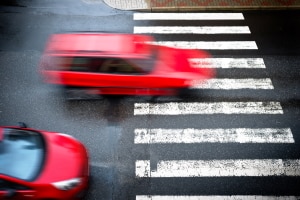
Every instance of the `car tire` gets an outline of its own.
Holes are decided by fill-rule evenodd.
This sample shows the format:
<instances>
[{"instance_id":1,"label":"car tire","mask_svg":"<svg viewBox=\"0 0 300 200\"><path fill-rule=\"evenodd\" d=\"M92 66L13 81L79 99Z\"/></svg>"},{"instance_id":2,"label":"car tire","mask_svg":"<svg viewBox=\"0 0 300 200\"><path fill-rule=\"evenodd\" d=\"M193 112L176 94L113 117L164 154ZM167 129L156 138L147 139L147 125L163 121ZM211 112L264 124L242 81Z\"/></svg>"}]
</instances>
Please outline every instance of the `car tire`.
<instances>
[{"instance_id":1,"label":"car tire","mask_svg":"<svg viewBox=\"0 0 300 200\"><path fill-rule=\"evenodd\" d=\"M68 101L83 100L94 99L96 98L91 96L93 95L87 94L87 93L84 89L84 88L68 86L64 86L62 90L64 100ZM97 99L99 99L98 97Z\"/></svg>"}]
</instances>

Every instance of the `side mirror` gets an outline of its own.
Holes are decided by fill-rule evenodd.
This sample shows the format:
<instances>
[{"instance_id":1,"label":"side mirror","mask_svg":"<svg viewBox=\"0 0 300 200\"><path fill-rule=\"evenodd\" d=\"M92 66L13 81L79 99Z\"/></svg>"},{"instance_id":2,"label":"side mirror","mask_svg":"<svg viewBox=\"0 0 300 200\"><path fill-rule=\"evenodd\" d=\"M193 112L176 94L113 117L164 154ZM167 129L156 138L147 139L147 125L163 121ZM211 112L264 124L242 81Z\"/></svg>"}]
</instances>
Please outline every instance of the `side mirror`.
<instances>
[{"instance_id":1,"label":"side mirror","mask_svg":"<svg viewBox=\"0 0 300 200\"><path fill-rule=\"evenodd\" d=\"M27 128L27 125L23 122L18 122L18 126L21 128Z\"/></svg>"}]
</instances>

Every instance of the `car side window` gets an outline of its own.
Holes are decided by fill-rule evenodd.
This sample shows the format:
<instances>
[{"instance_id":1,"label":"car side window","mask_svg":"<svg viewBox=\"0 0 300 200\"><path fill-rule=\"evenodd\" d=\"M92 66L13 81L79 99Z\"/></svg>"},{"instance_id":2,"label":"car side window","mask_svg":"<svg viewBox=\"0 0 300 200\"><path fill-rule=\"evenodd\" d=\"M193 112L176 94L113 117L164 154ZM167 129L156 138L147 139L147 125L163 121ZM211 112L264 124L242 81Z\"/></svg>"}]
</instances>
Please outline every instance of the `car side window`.
<instances>
[{"instance_id":1,"label":"car side window","mask_svg":"<svg viewBox=\"0 0 300 200\"><path fill-rule=\"evenodd\" d=\"M82 72L86 72L90 71L88 67L90 66L90 63L91 59L87 57L74 57L71 64L70 69L72 71Z\"/></svg>"},{"instance_id":2,"label":"car side window","mask_svg":"<svg viewBox=\"0 0 300 200\"><path fill-rule=\"evenodd\" d=\"M123 59L115 58L109 58L105 60L104 60L100 68L99 67L99 72L105 73L124 74L140 74L144 72L127 61Z\"/></svg>"},{"instance_id":3,"label":"car side window","mask_svg":"<svg viewBox=\"0 0 300 200\"><path fill-rule=\"evenodd\" d=\"M70 71L77 72L85 72L100 73L121 74L141 74L146 72L143 70L130 62L124 59L117 58L113 58L91 57L74 57L71 62L70 65Z\"/></svg>"}]
</instances>

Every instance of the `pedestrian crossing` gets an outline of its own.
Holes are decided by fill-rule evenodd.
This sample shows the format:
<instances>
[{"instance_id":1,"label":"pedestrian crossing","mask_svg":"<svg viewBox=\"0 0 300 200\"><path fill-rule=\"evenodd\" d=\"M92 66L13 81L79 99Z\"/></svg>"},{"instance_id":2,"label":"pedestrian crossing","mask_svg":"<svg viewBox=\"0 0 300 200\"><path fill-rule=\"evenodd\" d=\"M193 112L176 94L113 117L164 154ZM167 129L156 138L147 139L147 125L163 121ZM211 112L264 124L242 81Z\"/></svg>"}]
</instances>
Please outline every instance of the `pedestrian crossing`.
<instances>
[{"instance_id":1,"label":"pedestrian crossing","mask_svg":"<svg viewBox=\"0 0 300 200\"><path fill-rule=\"evenodd\" d=\"M155 164L149 158L135 160L135 175L137 179L146 178L150 179L157 178L196 178L211 177L215 178L222 177L300 177L300 160L296 159L266 158L261 159L253 158L249 159L245 158L211 159L189 160L188 155L185 160L155 159ZM295 141L292 131L289 127L247 127L247 123L236 127L217 127L199 129L188 123L189 128L165 128L163 124L157 128L139 127L134 130L134 145L158 145L171 144L176 145L192 144L197 145L206 144L239 144L243 145L250 144L280 144L293 145ZM271 116L283 116L284 112L280 102L276 101L233 101L217 102L212 100L208 102L171 102L149 103L134 103L133 115L137 117L163 117L208 116L222 115L225 117L229 115L237 116L248 115L254 118L265 115ZM251 35L250 27L246 26L177 26L151 26L140 26L136 25L133 30L134 34L177 35L183 34L214 35ZM246 90L252 92L263 90L275 90L270 77L257 78L253 77L239 78L216 77L205 82L194 82L193 90L223 90L227 91ZM157 22L164 21L164 24L177 20L192 21L198 20L203 21L224 21L238 21L245 20L243 13L134 13L133 17L134 21L153 21ZM198 49L219 51L230 50L238 51L247 50L258 50L257 42L248 40L242 41L201 41L201 36L199 41L175 41L167 40L152 42L153 44L188 49ZM231 57L214 57L212 58L194 58L189 61L195 67L205 67L232 70L236 69L245 70L257 70L258 75L266 66L263 58ZM218 194L206 196L184 195L173 196L167 195L144 194L136 196L136 200L196 200L209 199L225 200L238 199L242 200L263 199L299 199L295 196L276 196L242 195L223 196Z\"/></svg>"},{"instance_id":2,"label":"pedestrian crossing","mask_svg":"<svg viewBox=\"0 0 300 200\"><path fill-rule=\"evenodd\" d=\"M245 89L266 89L264 90L270 89L268 90L274 89L272 82L270 78L256 79L252 78L238 79L226 79L214 78L216 79L211 79L204 81L194 81L193 86L190 88L195 89L220 89L224 90Z\"/></svg>"},{"instance_id":3,"label":"pedestrian crossing","mask_svg":"<svg viewBox=\"0 0 300 200\"><path fill-rule=\"evenodd\" d=\"M197 129L193 128L179 129L164 129L160 128L158 129L135 129L134 132L135 135L134 140L134 144L157 144L176 143L180 144L211 143L295 143L291 130L288 128L278 128L280 129L272 128L246 128L216 129Z\"/></svg>"},{"instance_id":4,"label":"pedestrian crossing","mask_svg":"<svg viewBox=\"0 0 300 200\"><path fill-rule=\"evenodd\" d=\"M172 47L187 49L194 49L213 50L254 50L259 49L254 41L212 41L214 42L206 41L192 41L194 42L188 41L158 41L156 42L148 42L155 45L160 45Z\"/></svg>"},{"instance_id":5,"label":"pedestrian crossing","mask_svg":"<svg viewBox=\"0 0 300 200\"><path fill-rule=\"evenodd\" d=\"M139 27L134 27L134 33L149 34L250 34L250 32L249 27L245 26L201 26L183 26L185 27L179 26L137 26Z\"/></svg>"},{"instance_id":6,"label":"pedestrian crossing","mask_svg":"<svg viewBox=\"0 0 300 200\"><path fill-rule=\"evenodd\" d=\"M167 160L159 161L157 164L156 170L150 170L150 160L140 160L136 161L136 177L181 177L179 178L188 177L233 177L237 176L241 177L246 176L300 176L300 160L293 160L271 159L248 159L244 160L238 159L233 160L229 159L230 160Z\"/></svg>"},{"instance_id":7,"label":"pedestrian crossing","mask_svg":"<svg viewBox=\"0 0 300 200\"><path fill-rule=\"evenodd\" d=\"M234 69L238 68L245 69L262 69L266 68L266 67L262 58L193 58L189 60L190 62L195 68L200 67L210 68L223 69Z\"/></svg>"},{"instance_id":8,"label":"pedestrian crossing","mask_svg":"<svg viewBox=\"0 0 300 200\"><path fill-rule=\"evenodd\" d=\"M191 103L173 102L168 103L134 103L134 115L187 115L196 114L201 115L206 114L283 114L282 108L279 102L199 102Z\"/></svg>"},{"instance_id":9,"label":"pedestrian crossing","mask_svg":"<svg viewBox=\"0 0 300 200\"><path fill-rule=\"evenodd\" d=\"M244 17L242 13L179 13L181 14L175 13L134 13L133 19L136 20L244 20Z\"/></svg>"}]
</instances>

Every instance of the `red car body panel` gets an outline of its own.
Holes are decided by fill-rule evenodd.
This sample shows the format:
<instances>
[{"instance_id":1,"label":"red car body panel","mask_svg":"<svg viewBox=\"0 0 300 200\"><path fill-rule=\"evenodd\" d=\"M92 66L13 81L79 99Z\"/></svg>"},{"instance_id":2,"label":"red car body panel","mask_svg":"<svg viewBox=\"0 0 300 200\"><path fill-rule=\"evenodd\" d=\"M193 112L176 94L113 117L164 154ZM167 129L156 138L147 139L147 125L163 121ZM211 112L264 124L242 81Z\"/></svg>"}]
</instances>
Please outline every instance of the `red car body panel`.
<instances>
[{"instance_id":1,"label":"red car body panel","mask_svg":"<svg viewBox=\"0 0 300 200\"><path fill-rule=\"evenodd\" d=\"M52 145L48 145L47 150L47 159L45 163L45 166L42 173L38 178L36 182L42 183L50 181L53 182L70 179L76 177L80 177L89 175L87 173L88 167L86 163L88 163L87 157L83 155L86 155L86 151L82 144L70 137L62 135L50 133L51 132L47 132L43 135L47 138L45 139Z\"/></svg>"},{"instance_id":2,"label":"red car body panel","mask_svg":"<svg viewBox=\"0 0 300 200\"><path fill-rule=\"evenodd\" d=\"M208 52L197 50L187 50L148 44L154 39L146 35L122 34L58 34L52 36L47 43L43 57L40 66L40 72L45 82L53 84L76 87L84 87L89 93L104 94L153 95L165 95L174 89L186 88L191 86L192 81L197 80L204 80L214 77L214 70L210 68L193 68L188 61L191 58L209 58ZM154 58L152 70L140 74L112 73L98 73L86 71L71 71L69 59L76 57L95 58L117 58L126 60L135 59L142 59L146 61ZM139 70L140 66L132 64L134 69Z\"/></svg>"},{"instance_id":3,"label":"red car body panel","mask_svg":"<svg viewBox=\"0 0 300 200\"><path fill-rule=\"evenodd\" d=\"M41 170L37 178L31 181L27 181L2 174L0 174L0 180L4 180L28 188L17 190L13 197L9 198L14 200L53 199L71 200L78 199L87 190L89 178L89 160L87 151L83 144L69 135L45 131L38 131L29 128L11 127L0 127L0 133L5 128L12 128L37 132L43 136L45 143L46 151L45 159ZM81 178L81 183L72 189L66 191L56 188L53 183L72 179L75 178ZM5 195L7 195L7 191L0 190L0 199L4 199Z\"/></svg>"}]
</instances>

